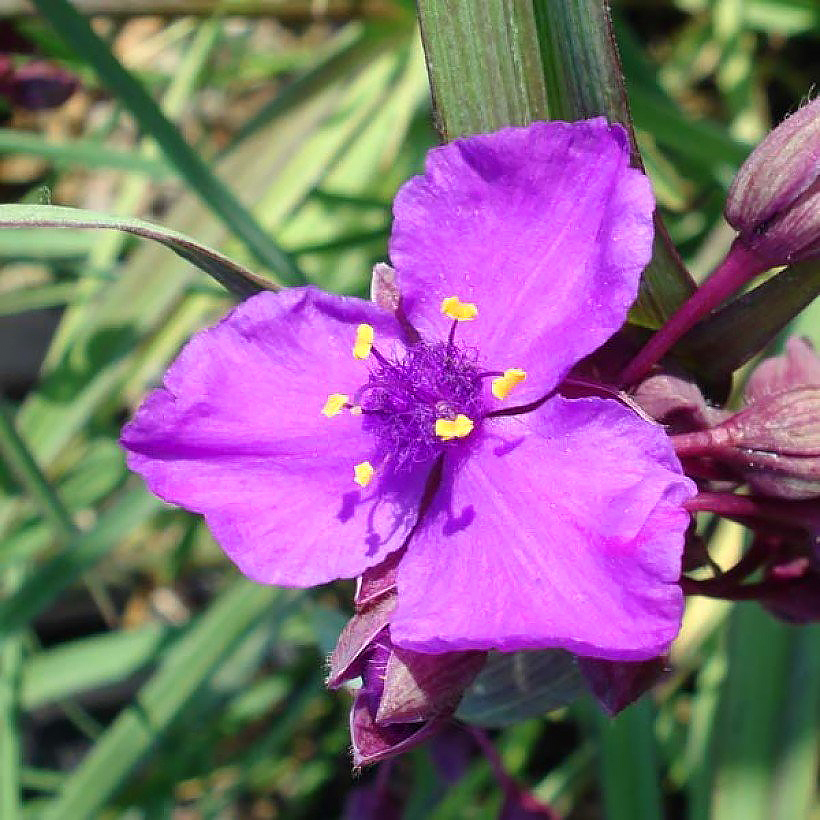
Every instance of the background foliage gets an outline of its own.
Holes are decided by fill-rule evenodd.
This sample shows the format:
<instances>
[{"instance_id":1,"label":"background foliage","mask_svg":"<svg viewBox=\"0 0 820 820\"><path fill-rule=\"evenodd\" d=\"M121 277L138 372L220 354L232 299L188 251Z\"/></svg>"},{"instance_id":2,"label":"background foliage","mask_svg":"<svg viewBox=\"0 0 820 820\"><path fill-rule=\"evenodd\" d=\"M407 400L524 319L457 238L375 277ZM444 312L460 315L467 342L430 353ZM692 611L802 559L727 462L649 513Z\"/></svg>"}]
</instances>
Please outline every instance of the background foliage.
<instances>
[{"instance_id":1,"label":"background foliage","mask_svg":"<svg viewBox=\"0 0 820 820\"><path fill-rule=\"evenodd\" d=\"M225 312L232 298L169 249L111 231L0 230L0 377L5 398L0 416L0 583L0 817L341 817L346 798L372 781L373 771L352 781L347 754L346 698L323 692L324 661L344 621L351 589L344 585L301 594L254 586L237 577L198 520L160 504L125 470L116 439L123 420L191 332ZM96 39L65 0L42 1L39 18L14 18L16 29L82 81L81 89L56 112L6 111L0 134L0 195L4 202L71 204L123 218L146 217L219 249L260 274L287 283L308 279L330 289L365 295L371 265L384 257L392 194L437 140L415 10L410 2L190 2L197 16L160 16L162 2L86 4L106 13L92 19ZM820 632L778 624L754 606L692 600L672 658L673 672L658 690L611 722L586 702L502 730L496 740L509 769L572 818L817 819ZM671 234L696 278L718 261L732 237L720 216L727 185L751 146L807 94L817 77L820 9L813 0L620 0L613 11L638 141ZM501 802L487 763L477 757L457 784L447 786L434 756L422 748L398 763L391 776L408 797L407 818L491 817ZM537 98L515 99L512 86L473 101L479 113L515 103L539 115ZM716 553L728 565L743 546L740 528L722 523L714 532ZM503 53L504 21L498 18L482 34ZM797 320L800 332L818 333L812 309ZM461 4L422 2L427 14Z\"/></svg>"}]
</instances>

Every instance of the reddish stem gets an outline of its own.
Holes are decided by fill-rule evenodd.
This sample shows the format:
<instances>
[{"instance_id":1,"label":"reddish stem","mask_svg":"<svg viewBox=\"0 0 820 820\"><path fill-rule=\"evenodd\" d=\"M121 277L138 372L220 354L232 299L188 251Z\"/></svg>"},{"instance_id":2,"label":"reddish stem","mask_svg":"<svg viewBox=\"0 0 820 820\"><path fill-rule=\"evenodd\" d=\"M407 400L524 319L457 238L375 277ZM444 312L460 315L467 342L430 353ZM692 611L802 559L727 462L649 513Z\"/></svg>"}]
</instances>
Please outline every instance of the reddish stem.
<instances>
[{"instance_id":1,"label":"reddish stem","mask_svg":"<svg viewBox=\"0 0 820 820\"><path fill-rule=\"evenodd\" d=\"M700 320L717 308L751 279L769 267L759 256L749 251L739 240L735 240L725 258L704 283L654 335L622 372L618 378L618 383L627 386L637 383L649 372L650 368L662 358L678 340Z\"/></svg>"}]
</instances>

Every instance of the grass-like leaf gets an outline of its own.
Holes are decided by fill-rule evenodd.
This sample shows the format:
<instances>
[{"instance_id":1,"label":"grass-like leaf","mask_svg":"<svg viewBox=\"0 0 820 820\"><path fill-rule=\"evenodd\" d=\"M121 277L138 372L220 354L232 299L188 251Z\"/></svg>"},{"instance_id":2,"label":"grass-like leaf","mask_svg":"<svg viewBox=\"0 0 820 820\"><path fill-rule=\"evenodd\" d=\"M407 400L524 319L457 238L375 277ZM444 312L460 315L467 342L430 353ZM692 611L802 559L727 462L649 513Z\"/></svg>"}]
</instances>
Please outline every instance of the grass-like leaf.
<instances>
[{"instance_id":1,"label":"grass-like leaf","mask_svg":"<svg viewBox=\"0 0 820 820\"><path fill-rule=\"evenodd\" d=\"M289 255L282 251L252 214L234 194L211 170L202 158L190 147L174 124L166 118L159 106L134 76L116 59L107 45L93 30L83 16L66 0L33 0L34 5L59 34L97 73L101 81L132 113L142 129L152 135L164 152L168 160L187 183L246 245L258 262L273 270L284 283L295 284L303 281L303 276Z\"/></svg>"},{"instance_id":2,"label":"grass-like leaf","mask_svg":"<svg viewBox=\"0 0 820 820\"><path fill-rule=\"evenodd\" d=\"M217 251L175 231L142 220L121 218L79 209L58 206L36 205L0 205L0 228L35 228L108 229L117 230L153 240L168 247L178 255L210 275L238 297L245 298L261 291L278 289L275 283L248 270Z\"/></svg>"}]
</instances>

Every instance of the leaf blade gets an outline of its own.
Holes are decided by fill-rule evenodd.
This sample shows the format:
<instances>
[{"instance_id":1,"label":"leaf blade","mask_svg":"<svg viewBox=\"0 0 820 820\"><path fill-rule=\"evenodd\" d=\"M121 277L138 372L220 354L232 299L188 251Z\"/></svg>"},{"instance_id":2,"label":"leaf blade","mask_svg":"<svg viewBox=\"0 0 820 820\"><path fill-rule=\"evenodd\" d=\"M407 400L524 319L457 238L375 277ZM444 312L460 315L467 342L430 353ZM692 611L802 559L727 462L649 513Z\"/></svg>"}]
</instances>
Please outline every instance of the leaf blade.
<instances>
[{"instance_id":1,"label":"leaf blade","mask_svg":"<svg viewBox=\"0 0 820 820\"><path fill-rule=\"evenodd\" d=\"M219 252L183 234L143 220L110 216L105 214L62 206L38 205L0 205L0 228L41 228L108 229L122 231L163 244L184 259L210 275L228 290L243 299L265 290L278 290L275 283L248 270Z\"/></svg>"}]
</instances>

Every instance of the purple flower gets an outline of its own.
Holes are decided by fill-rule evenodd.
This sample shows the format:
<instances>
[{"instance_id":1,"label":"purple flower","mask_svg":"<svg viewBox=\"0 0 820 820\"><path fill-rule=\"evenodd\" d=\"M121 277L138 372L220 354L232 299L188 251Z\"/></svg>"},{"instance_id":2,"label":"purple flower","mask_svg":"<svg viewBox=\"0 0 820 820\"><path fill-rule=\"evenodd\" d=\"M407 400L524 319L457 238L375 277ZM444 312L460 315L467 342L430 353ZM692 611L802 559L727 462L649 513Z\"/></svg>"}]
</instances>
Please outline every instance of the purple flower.
<instances>
[{"instance_id":1,"label":"purple flower","mask_svg":"<svg viewBox=\"0 0 820 820\"><path fill-rule=\"evenodd\" d=\"M623 323L651 251L653 198L647 178L631 167L624 130L598 119L580 123L542 123L453 142L430 152L424 175L411 179L396 196L390 254L396 275L380 270L376 304L302 288L256 296L191 341L122 433L129 463L161 497L204 515L215 538L246 575L262 582L305 587L361 574L404 546L397 574L397 604L389 619L392 645L420 652L557 647L608 659L645 659L662 653L678 631L683 601L678 582L687 514L680 505L693 494L663 430L612 399L566 399L555 391L572 366L607 340Z\"/></svg>"}]
</instances>

